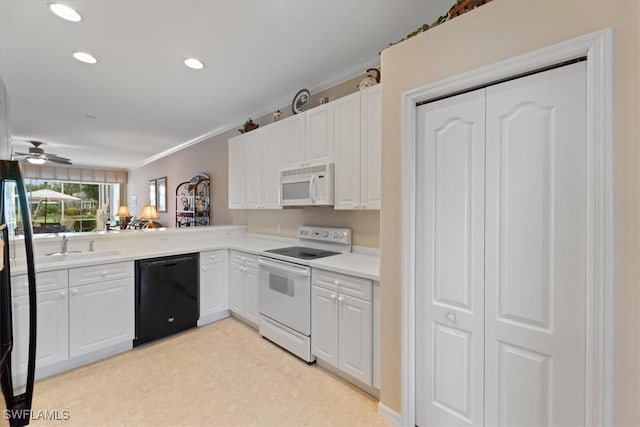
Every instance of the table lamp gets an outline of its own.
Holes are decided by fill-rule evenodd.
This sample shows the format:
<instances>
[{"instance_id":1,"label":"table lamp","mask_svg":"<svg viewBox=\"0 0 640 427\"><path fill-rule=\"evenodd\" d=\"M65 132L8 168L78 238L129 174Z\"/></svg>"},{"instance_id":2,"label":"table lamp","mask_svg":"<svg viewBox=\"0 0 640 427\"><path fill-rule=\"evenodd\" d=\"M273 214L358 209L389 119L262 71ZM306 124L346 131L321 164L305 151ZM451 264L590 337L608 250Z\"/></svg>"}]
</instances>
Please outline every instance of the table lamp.
<instances>
[{"instance_id":1,"label":"table lamp","mask_svg":"<svg viewBox=\"0 0 640 427\"><path fill-rule=\"evenodd\" d=\"M141 219L148 220L148 228L157 228L161 226L152 221L159 218L159 216L155 206L151 205L145 205L140 216Z\"/></svg>"},{"instance_id":2,"label":"table lamp","mask_svg":"<svg viewBox=\"0 0 640 427\"><path fill-rule=\"evenodd\" d=\"M120 218L121 229L124 230L127 226L128 220L131 216L130 212L127 206L125 205L119 207L116 215Z\"/></svg>"}]
</instances>

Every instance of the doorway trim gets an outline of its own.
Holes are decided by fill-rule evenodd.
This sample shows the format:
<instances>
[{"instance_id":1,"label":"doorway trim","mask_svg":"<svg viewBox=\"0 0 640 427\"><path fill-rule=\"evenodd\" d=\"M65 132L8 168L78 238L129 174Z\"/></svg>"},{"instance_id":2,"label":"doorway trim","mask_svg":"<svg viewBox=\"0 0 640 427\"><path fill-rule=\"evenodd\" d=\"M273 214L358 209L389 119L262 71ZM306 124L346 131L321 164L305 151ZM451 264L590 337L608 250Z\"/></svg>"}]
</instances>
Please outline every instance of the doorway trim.
<instances>
[{"instance_id":1,"label":"doorway trim","mask_svg":"<svg viewBox=\"0 0 640 427\"><path fill-rule=\"evenodd\" d=\"M416 373L415 360L416 344L415 340L416 322L415 302L416 288L416 171L417 165L416 146L417 104L537 70L577 58L586 57L587 189L587 222L586 333L586 376L585 417L586 425L613 425L613 290L615 282L614 267L614 160L613 156L614 134L613 123L614 33L611 27L564 42L541 49L405 92L402 96L403 135L402 140L402 211L402 342L402 426L415 426Z\"/></svg>"}]
</instances>

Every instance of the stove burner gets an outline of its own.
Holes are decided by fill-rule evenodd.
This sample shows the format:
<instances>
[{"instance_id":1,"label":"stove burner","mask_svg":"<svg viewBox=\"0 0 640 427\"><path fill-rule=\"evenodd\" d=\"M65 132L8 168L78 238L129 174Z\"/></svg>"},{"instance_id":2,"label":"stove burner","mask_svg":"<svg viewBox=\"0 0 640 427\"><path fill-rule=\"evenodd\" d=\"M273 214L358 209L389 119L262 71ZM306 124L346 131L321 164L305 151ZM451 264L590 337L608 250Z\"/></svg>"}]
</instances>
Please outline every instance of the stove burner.
<instances>
[{"instance_id":1,"label":"stove burner","mask_svg":"<svg viewBox=\"0 0 640 427\"><path fill-rule=\"evenodd\" d=\"M281 248L270 250L264 251L267 252L302 259L316 259L340 254L339 252L335 252L324 250L305 247L295 246L293 247L289 247Z\"/></svg>"}]
</instances>

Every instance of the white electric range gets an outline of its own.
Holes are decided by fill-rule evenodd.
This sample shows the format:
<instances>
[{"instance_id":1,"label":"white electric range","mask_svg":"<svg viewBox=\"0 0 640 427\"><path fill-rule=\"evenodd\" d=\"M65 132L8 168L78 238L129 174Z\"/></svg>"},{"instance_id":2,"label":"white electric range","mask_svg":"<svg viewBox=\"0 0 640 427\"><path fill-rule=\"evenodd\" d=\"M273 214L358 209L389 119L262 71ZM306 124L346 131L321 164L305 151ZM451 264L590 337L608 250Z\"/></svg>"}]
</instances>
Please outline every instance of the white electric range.
<instances>
[{"instance_id":1,"label":"white electric range","mask_svg":"<svg viewBox=\"0 0 640 427\"><path fill-rule=\"evenodd\" d=\"M311 269L303 262L351 252L351 229L313 226L300 226L297 233L300 245L264 251L268 254L259 258L259 290L260 334L275 343L310 363L316 359L311 353ZM269 257L268 252L279 256L275 258ZM282 257L286 257L287 261L283 261Z\"/></svg>"}]
</instances>

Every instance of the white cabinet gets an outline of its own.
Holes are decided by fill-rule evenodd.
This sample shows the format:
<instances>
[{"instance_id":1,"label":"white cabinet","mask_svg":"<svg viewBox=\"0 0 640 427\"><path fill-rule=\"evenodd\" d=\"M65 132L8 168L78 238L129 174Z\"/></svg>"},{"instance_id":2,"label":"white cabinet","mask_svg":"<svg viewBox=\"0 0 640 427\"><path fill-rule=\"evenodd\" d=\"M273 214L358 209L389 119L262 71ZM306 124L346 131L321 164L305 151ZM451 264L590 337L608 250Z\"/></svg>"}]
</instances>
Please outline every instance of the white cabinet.
<instances>
[{"instance_id":1,"label":"white cabinet","mask_svg":"<svg viewBox=\"0 0 640 427\"><path fill-rule=\"evenodd\" d=\"M360 203L362 209L380 209L381 201L381 97L381 85L377 85L361 91L361 196Z\"/></svg>"},{"instance_id":2,"label":"white cabinet","mask_svg":"<svg viewBox=\"0 0 640 427\"><path fill-rule=\"evenodd\" d=\"M231 251L230 259L230 276L231 310L234 314L247 321L255 325L259 325L258 288L258 260L257 256L237 251Z\"/></svg>"},{"instance_id":3,"label":"white cabinet","mask_svg":"<svg viewBox=\"0 0 640 427\"><path fill-rule=\"evenodd\" d=\"M227 250L215 250L217 251L200 252L200 259L199 303L200 311L200 318L199 325L214 320L215 315L226 312L229 308L229 292L228 255Z\"/></svg>"},{"instance_id":4,"label":"white cabinet","mask_svg":"<svg viewBox=\"0 0 640 427\"><path fill-rule=\"evenodd\" d=\"M334 192L335 204L334 208L347 210L364 209L380 210L381 195L381 86L378 85L339 99L334 102L335 134L335 188Z\"/></svg>"},{"instance_id":5,"label":"white cabinet","mask_svg":"<svg viewBox=\"0 0 640 427\"><path fill-rule=\"evenodd\" d=\"M306 158L306 122L304 114L298 114L281 120L281 130L283 161L283 169L292 169L302 167Z\"/></svg>"},{"instance_id":6,"label":"white cabinet","mask_svg":"<svg viewBox=\"0 0 640 427\"><path fill-rule=\"evenodd\" d=\"M67 270L56 271L37 274L37 284L44 283L48 289L55 288L44 292L37 292L37 320L36 365L37 369L67 360L69 356L68 343L68 281ZM26 374L28 357L29 321L29 298L25 289L24 293L20 291L12 298L14 347L12 354L12 362L14 366L14 373L21 374ZM19 284L26 283L26 275L13 277L13 284ZM17 383L23 383L22 379L18 379ZM39 291L43 286L38 286Z\"/></svg>"},{"instance_id":7,"label":"white cabinet","mask_svg":"<svg viewBox=\"0 0 640 427\"><path fill-rule=\"evenodd\" d=\"M340 294L338 298L339 313L338 318L339 325L338 330L338 368L352 376L367 384L372 384L372 370L373 358L372 335L373 312L371 301L366 301L346 295Z\"/></svg>"},{"instance_id":8,"label":"white cabinet","mask_svg":"<svg viewBox=\"0 0 640 427\"><path fill-rule=\"evenodd\" d=\"M338 314L337 293L317 286L312 286L312 354L334 366L338 366Z\"/></svg>"},{"instance_id":9,"label":"white cabinet","mask_svg":"<svg viewBox=\"0 0 640 427\"><path fill-rule=\"evenodd\" d=\"M229 144L229 209L280 209L279 182L283 159L282 152L282 136L280 123L276 123L254 130L230 139Z\"/></svg>"},{"instance_id":10,"label":"white cabinet","mask_svg":"<svg viewBox=\"0 0 640 427\"><path fill-rule=\"evenodd\" d=\"M121 263L88 267L70 270L69 330L70 356L75 357L83 355L134 339L135 322L133 262ZM108 271L125 270L128 277L116 279L100 279L109 275ZM82 277L97 277L89 283L80 285L72 278L80 276L76 273L82 273Z\"/></svg>"},{"instance_id":11,"label":"white cabinet","mask_svg":"<svg viewBox=\"0 0 640 427\"><path fill-rule=\"evenodd\" d=\"M368 386L373 385L373 326L372 281L322 270L312 269L312 330L311 334L312 352L316 357L328 363Z\"/></svg>"},{"instance_id":12,"label":"white cabinet","mask_svg":"<svg viewBox=\"0 0 640 427\"><path fill-rule=\"evenodd\" d=\"M283 162L282 167L287 170L325 163L333 162L333 142L334 138L333 125L333 103L327 103L302 113L288 118L281 121L282 131L282 142Z\"/></svg>"},{"instance_id":13,"label":"white cabinet","mask_svg":"<svg viewBox=\"0 0 640 427\"><path fill-rule=\"evenodd\" d=\"M262 171L263 163L262 136L263 133L261 129L256 130L243 134L241 138L243 139L246 146L246 158L244 207L246 209L253 209L260 208L262 203Z\"/></svg>"},{"instance_id":14,"label":"white cabinet","mask_svg":"<svg viewBox=\"0 0 640 427\"><path fill-rule=\"evenodd\" d=\"M306 118L306 153L304 166L323 164L328 163L333 161L334 140L334 130L333 103L326 103L305 112Z\"/></svg>"},{"instance_id":15,"label":"white cabinet","mask_svg":"<svg viewBox=\"0 0 640 427\"><path fill-rule=\"evenodd\" d=\"M245 135L241 135L228 140L228 205L229 209L240 209L244 208L245 200L245 180L247 147Z\"/></svg>"}]
</instances>

